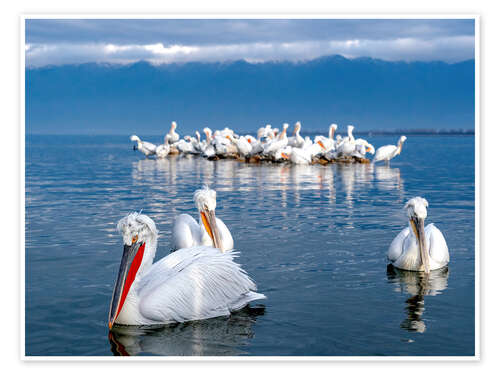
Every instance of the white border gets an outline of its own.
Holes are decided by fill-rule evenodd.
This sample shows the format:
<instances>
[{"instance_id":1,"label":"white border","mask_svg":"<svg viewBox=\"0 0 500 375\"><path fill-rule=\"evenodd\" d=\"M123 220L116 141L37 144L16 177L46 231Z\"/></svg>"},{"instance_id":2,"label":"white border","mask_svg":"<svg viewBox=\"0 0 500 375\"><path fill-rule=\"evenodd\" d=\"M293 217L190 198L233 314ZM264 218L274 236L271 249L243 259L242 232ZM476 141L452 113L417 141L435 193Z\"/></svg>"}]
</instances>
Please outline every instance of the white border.
<instances>
[{"instance_id":1,"label":"white border","mask_svg":"<svg viewBox=\"0 0 500 375\"><path fill-rule=\"evenodd\" d=\"M19 288L20 302L20 341L19 356L20 360L28 362L66 362L71 361L128 362L156 362L160 361L175 362L210 362L214 361L233 362L265 361L270 362L352 362L356 361L369 362L388 362L411 361L448 362L452 361L475 362L480 360L481 323L480 318L480 259L480 196L479 192L480 180L480 82L480 54L480 35L481 23L479 14L348 14L320 13L287 13L273 14L269 12L240 14L235 13L219 14L195 14L185 13L151 14L54 14L27 13L20 15L20 111L20 188L21 192L20 207L20 267L21 267ZM229 356L208 356L200 357L194 356L186 357L180 356L148 357L56 356L26 356L25 351L25 215L25 59L25 20L30 19L188 19L474 19L475 23L475 259L475 356L309 356L305 357L293 356L253 356L249 357Z\"/></svg>"}]
</instances>

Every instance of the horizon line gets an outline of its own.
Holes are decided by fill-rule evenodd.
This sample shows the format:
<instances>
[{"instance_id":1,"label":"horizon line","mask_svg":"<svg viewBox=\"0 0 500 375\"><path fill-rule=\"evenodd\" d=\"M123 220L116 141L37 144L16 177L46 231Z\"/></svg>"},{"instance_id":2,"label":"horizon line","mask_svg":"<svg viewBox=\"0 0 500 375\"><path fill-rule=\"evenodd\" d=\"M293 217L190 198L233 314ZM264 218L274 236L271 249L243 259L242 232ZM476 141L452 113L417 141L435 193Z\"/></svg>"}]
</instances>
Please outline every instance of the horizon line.
<instances>
[{"instance_id":1,"label":"horizon line","mask_svg":"<svg viewBox=\"0 0 500 375\"><path fill-rule=\"evenodd\" d=\"M449 62L442 60L389 60L367 56L350 57L339 54L332 54L315 57L311 59L294 60L290 59L275 59L262 61L243 58L211 61L183 61L161 62L156 63L146 59L140 59L132 61L122 62L96 61L91 61L76 63L69 63L38 65L25 64L25 70L33 70L47 68L61 67L91 65L115 67L116 66L124 67L131 66L138 64L146 64L154 67L177 66L190 64L219 65L230 65L236 63L245 63L251 65L274 64L282 64L303 65L320 60L339 57L346 61L367 60L371 60L376 62L380 62L398 64L424 64L441 63L447 65L454 65L475 60L475 56L470 58L453 62Z\"/></svg>"}]
</instances>

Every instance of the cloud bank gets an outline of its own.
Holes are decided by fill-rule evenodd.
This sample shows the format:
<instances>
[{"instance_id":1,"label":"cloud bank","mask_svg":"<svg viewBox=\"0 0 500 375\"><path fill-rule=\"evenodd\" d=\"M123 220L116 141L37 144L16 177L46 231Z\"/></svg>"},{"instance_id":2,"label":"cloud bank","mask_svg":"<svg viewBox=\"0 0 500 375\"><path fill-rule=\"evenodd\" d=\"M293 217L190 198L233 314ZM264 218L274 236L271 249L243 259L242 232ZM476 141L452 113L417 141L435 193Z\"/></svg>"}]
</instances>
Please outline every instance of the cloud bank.
<instances>
[{"instance_id":1,"label":"cloud bank","mask_svg":"<svg viewBox=\"0 0 500 375\"><path fill-rule=\"evenodd\" d=\"M469 20L26 20L26 64L33 68L48 65L75 64L92 62L125 64L143 60L156 64L192 62L222 62L242 59L251 62L284 61L305 61L328 55L338 54L348 58L369 57L392 61L426 61L439 60L451 63L474 58L474 20Z\"/></svg>"}]
</instances>

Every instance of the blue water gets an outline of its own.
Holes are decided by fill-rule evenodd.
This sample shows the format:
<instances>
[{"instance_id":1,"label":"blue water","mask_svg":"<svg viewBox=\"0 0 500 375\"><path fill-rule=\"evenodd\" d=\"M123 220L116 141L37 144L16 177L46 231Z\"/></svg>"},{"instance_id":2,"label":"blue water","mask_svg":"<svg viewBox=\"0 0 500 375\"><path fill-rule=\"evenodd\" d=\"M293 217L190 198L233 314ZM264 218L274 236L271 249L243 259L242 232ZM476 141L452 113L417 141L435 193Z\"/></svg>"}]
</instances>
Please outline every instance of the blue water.
<instances>
[{"instance_id":1,"label":"blue water","mask_svg":"<svg viewBox=\"0 0 500 375\"><path fill-rule=\"evenodd\" d=\"M293 355L300 356L475 355L474 197L474 136L409 136L402 153L389 165L332 165L294 166L273 164L250 165L231 160L210 161L197 157L172 157L165 160L144 160L125 136L26 136L26 302L25 345L27 355L98 355ZM131 211L140 210L154 219L160 232L158 258L169 254L173 219L180 213L197 214L192 199L193 191L206 183L218 191L217 214L229 227L241 256L238 260L268 298L231 316L190 323L150 328L121 328L108 336L107 317L111 295L122 252L121 238L115 228L118 220ZM387 266L385 255L391 241L407 223L403 206L406 200L417 195L425 197L430 203L427 222L434 222L446 237L451 257L448 269L433 272L427 280L416 273L398 271ZM395 143L397 137L369 137L375 147ZM144 137L153 142L161 142L162 137Z\"/></svg>"}]
</instances>

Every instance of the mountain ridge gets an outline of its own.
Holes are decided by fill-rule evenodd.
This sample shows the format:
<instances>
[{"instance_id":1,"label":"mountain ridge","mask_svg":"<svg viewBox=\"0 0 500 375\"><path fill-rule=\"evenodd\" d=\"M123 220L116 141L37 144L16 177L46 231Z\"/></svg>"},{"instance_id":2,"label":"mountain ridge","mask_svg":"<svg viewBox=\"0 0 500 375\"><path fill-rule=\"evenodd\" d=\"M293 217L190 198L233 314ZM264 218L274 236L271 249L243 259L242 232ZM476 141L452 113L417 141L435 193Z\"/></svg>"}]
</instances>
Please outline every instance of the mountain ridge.
<instances>
[{"instance_id":1,"label":"mountain ridge","mask_svg":"<svg viewBox=\"0 0 500 375\"><path fill-rule=\"evenodd\" d=\"M388 130L401 128L474 129L474 96L475 61L471 60L455 63L435 62L393 62L369 58L348 59L337 54L303 62L273 62L251 63L241 60L231 62L167 64L157 65L144 61L123 65L104 63L92 63L26 68L26 133L60 132L69 134L80 133L162 133L174 119L187 134L207 126L214 128L229 126L248 131L253 131L267 122L278 128L284 122L302 121L304 129L326 128L332 121L342 127L352 123L359 131Z\"/></svg>"}]
</instances>

